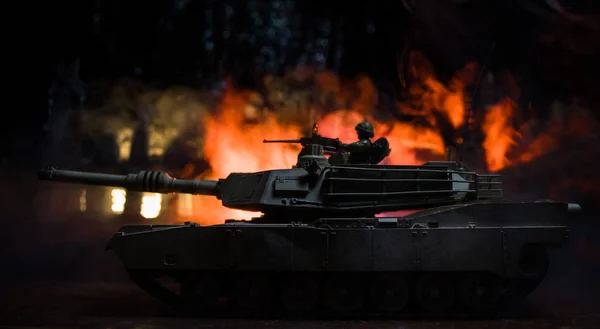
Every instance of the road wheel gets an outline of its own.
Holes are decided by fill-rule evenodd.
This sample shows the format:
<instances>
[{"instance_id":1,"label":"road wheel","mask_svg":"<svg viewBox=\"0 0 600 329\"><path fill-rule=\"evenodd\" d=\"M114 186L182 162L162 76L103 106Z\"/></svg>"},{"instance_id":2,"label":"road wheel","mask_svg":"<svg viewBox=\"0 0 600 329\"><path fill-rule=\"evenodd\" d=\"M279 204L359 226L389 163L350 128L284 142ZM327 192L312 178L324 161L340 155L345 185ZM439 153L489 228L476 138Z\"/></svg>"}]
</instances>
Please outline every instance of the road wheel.
<instances>
[{"instance_id":1,"label":"road wheel","mask_svg":"<svg viewBox=\"0 0 600 329\"><path fill-rule=\"evenodd\" d=\"M237 278L236 281L235 293L237 302L240 307L247 310L263 310L269 308L271 304L273 294L273 290L269 280L265 275L251 274L243 275Z\"/></svg>"},{"instance_id":2,"label":"road wheel","mask_svg":"<svg viewBox=\"0 0 600 329\"><path fill-rule=\"evenodd\" d=\"M326 286L326 304L334 310L340 313L346 314L357 310L362 307L363 299L363 286L358 277L352 276L334 276L329 279Z\"/></svg>"},{"instance_id":3,"label":"road wheel","mask_svg":"<svg viewBox=\"0 0 600 329\"><path fill-rule=\"evenodd\" d=\"M436 314L445 312L453 305L455 298L455 288L452 281L440 275L427 275L420 279L416 287L416 297L418 301L425 310L431 313L435 313Z\"/></svg>"},{"instance_id":4,"label":"road wheel","mask_svg":"<svg viewBox=\"0 0 600 329\"><path fill-rule=\"evenodd\" d=\"M181 296L186 302L186 303L202 309L210 309L215 307L219 298L221 297L221 283L215 274L203 273L184 276L181 281Z\"/></svg>"},{"instance_id":5,"label":"road wheel","mask_svg":"<svg viewBox=\"0 0 600 329\"><path fill-rule=\"evenodd\" d=\"M472 274L468 274L461 280L460 289L461 300L465 306L472 310L477 310L492 309L496 307L500 301L502 289L499 281L493 276L489 274L479 273Z\"/></svg>"},{"instance_id":6,"label":"road wheel","mask_svg":"<svg viewBox=\"0 0 600 329\"><path fill-rule=\"evenodd\" d=\"M370 291L371 298L378 311L389 313L396 313L401 311L408 303L410 292L405 277L401 275L382 274L375 277L375 278Z\"/></svg>"},{"instance_id":7,"label":"road wheel","mask_svg":"<svg viewBox=\"0 0 600 329\"><path fill-rule=\"evenodd\" d=\"M310 311L315 306L318 301L319 295L319 285L315 277L309 274L294 274L286 277L281 283L281 300L285 308L289 311L295 312L296 311Z\"/></svg>"}]
</instances>

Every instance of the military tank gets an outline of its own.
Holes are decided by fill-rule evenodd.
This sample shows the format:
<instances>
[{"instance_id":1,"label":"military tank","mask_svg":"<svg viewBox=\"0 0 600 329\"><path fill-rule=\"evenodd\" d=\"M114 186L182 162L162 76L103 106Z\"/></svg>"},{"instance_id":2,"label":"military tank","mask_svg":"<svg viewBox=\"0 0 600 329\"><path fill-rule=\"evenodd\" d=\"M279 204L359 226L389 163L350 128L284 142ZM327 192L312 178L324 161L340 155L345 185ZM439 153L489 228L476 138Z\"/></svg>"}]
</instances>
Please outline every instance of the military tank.
<instances>
[{"instance_id":1,"label":"military tank","mask_svg":"<svg viewBox=\"0 0 600 329\"><path fill-rule=\"evenodd\" d=\"M263 213L249 221L230 219L221 224L204 226L193 222L176 225L139 225L122 227L108 242L107 249L114 251L135 283L161 301L185 308L215 312L220 309L228 310L306 312L325 309L341 314L364 312L396 313L417 308L434 314L467 309L477 311L496 309L505 303L522 299L535 289L545 277L549 264L548 249L561 246L568 239L567 212L579 209L579 205L547 201L526 203L505 201L503 197L501 177L495 174L476 174L461 162L449 161L428 162L421 165L376 165L388 153L387 140L378 140L379 149L368 164L339 163L343 156L326 158L325 153L339 142L313 132L313 136L291 141L304 145L294 168L247 173L231 173L227 178L216 180L186 180L171 178L167 173L146 171L136 174L116 175L60 170L49 167L40 171L39 179L75 183L119 187L134 191L162 193L187 193L217 197L225 207ZM177 287L162 283L161 277L169 277ZM412 214L401 216L393 213L402 210L412 210Z\"/></svg>"}]
</instances>

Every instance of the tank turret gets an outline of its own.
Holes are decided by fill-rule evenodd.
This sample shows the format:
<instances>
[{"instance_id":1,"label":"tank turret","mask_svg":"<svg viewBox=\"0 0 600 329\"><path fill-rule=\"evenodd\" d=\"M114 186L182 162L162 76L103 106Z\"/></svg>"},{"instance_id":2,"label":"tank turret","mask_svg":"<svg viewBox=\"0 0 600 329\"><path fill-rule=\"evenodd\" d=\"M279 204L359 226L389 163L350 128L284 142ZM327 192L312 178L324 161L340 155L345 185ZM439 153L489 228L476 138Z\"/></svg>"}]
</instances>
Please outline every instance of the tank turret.
<instances>
[{"instance_id":1,"label":"tank turret","mask_svg":"<svg viewBox=\"0 0 600 329\"><path fill-rule=\"evenodd\" d=\"M119 187L133 191L163 193L184 193L214 196L222 201L223 206L235 209L262 212L266 218L270 218L274 221L307 221L326 216L344 217L373 216L378 213L407 209L419 209L470 201L503 197L498 175L479 175L468 170L463 164L455 162L428 162L421 166L331 165L325 162L314 160L302 167L249 173L232 173L226 179L212 180L187 180L173 178L163 172L142 171L138 174L118 175L62 170L50 167L42 170L39 175L39 179L73 183Z\"/></svg>"}]
</instances>

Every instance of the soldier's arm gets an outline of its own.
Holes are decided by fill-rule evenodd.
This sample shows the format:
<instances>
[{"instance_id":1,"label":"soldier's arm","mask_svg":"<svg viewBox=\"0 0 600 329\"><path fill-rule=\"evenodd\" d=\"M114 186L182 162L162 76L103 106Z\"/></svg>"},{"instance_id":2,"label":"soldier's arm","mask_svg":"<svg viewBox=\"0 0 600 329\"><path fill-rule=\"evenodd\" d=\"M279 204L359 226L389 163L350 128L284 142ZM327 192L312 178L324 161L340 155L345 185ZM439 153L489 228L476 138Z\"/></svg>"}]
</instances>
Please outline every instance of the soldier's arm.
<instances>
[{"instance_id":1,"label":"soldier's arm","mask_svg":"<svg viewBox=\"0 0 600 329\"><path fill-rule=\"evenodd\" d=\"M360 141L348 144L341 143L338 147L343 150L349 152L361 152L369 150L370 146L367 140L363 141Z\"/></svg>"}]
</instances>

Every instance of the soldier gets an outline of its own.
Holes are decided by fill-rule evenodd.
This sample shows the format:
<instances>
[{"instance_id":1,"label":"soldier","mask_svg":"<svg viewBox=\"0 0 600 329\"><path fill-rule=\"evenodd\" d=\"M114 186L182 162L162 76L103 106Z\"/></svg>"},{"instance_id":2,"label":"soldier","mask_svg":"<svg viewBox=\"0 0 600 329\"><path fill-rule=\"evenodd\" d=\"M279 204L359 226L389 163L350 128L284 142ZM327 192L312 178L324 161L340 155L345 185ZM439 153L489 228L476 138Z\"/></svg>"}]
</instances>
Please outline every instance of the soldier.
<instances>
[{"instance_id":1,"label":"soldier","mask_svg":"<svg viewBox=\"0 0 600 329\"><path fill-rule=\"evenodd\" d=\"M338 149L342 151L349 152L350 154L348 161L351 164L366 164L370 163L371 154L372 148L372 143L370 139L374 137L374 130L372 125L368 122L365 121L358 124L355 128L359 141L349 144L345 144L340 142L337 146Z\"/></svg>"}]
</instances>

